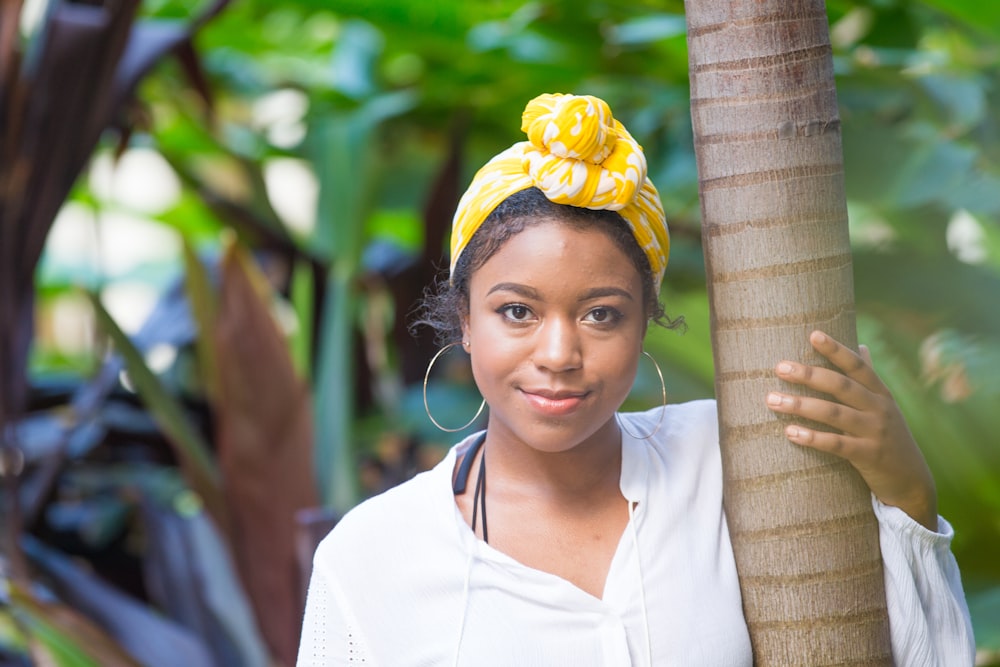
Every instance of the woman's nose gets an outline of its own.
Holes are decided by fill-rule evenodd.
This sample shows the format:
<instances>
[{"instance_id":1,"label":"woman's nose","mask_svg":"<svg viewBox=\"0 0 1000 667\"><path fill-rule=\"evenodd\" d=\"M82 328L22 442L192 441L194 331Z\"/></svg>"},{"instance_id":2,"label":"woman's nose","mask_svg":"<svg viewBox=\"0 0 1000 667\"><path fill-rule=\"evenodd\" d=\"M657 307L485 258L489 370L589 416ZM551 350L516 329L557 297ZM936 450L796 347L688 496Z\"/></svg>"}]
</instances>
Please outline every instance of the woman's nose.
<instances>
[{"instance_id":1,"label":"woman's nose","mask_svg":"<svg viewBox=\"0 0 1000 667\"><path fill-rule=\"evenodd\" d=\"M533 360L536 366L555 372L571 370L581 367L582 362L582 354L579 335L573 322L569 322L561 319L548 319L538 331Z\"/></svg>"}]
</instances>

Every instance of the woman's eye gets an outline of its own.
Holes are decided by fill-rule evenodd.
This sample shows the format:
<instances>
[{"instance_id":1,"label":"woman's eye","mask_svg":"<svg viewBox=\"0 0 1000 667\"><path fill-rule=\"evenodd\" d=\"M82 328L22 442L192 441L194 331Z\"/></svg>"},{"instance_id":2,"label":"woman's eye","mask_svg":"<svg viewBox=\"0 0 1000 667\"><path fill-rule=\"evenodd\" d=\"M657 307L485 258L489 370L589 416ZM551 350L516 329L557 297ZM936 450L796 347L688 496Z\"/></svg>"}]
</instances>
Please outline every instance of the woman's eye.
<instances>
[{"instance_id":1,"label":"woman's eye","mask_svg":"<svg viewBox=\"0 0 1000 667\"><path fill-rule=\"evenodd\" d=\"M519 322L528 320L531 315L530 309L526 306L519 304L512 304L504 306L499 311L508 319Z\"/></svg>"},{"instance_id":2,"label":"woman's eye","mask_svg":"<svg viewBox=\"0 0 1000 667\"><path fill-rule=\"evenodd\" d=\"M593 309L587 313L586 319L597 324L608 324L616 322L621 319L621 315L617 310L606 307L599 307Z\"/></svg>"}]
</instances>

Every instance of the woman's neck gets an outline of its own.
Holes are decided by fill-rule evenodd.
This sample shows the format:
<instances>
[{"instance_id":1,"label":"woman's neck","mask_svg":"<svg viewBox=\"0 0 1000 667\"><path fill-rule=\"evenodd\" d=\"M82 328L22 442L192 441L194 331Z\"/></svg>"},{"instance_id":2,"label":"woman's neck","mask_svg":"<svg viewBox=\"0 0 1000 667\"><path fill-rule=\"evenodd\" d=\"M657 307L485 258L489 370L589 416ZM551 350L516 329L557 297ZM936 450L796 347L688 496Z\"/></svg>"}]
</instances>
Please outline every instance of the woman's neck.
<instances>
[{"instance_id":1,"label":"woman's neck","mask_svg":"<svg viewBox=\"0 0 1000 667\"><path fill-rule=\"evenodd\" d=\"M620 496L621 452L621 435L614 417L588 438L570 449L553 452L545 451L527 444L501 428L488 429L484 449L489 462L490 494L529 496L537 500L582 509L592 504L604 502L610 496L616 499Z\"/></svg>"}]
</instances>

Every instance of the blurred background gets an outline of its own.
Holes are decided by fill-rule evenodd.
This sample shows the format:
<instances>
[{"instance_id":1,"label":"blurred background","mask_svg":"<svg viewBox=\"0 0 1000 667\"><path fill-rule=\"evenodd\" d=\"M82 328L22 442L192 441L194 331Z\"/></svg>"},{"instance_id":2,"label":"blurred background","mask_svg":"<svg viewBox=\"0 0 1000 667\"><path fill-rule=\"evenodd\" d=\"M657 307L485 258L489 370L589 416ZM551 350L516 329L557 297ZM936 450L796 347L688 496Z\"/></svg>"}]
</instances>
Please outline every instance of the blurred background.
<instances>
[{"instance_id":1,"label":"blurred background","mask_svg":"<svg viewBox=\"0 0 1000 667\"><path fill-rule=\"evenodd\" d=\"M356 503L433 465L458 438L436 430L425 417L421 390L425 367L437 348L430 332L406 330L422 291L444 268L450 215L476 167L516 140L523 104L542 91L600 95L643 145L670 222L673 246L662 298L670 315L686 317L687 333L651 330L646 347L662 365L671 402L712 396L713 374L690 117L683 3L603 0L336 0L119 0L3 0L0 4L0 412L4 490L0 665L293 665L311 550L336 518ZM1000 73L1000 4L978 0L827 0L842 120L860 339L871 346L877 369L892 389L934 471L974 619L982 664L1000 664ZM443 357L427 389L437 421L458 427L474 413L480 401L460 354ZM645 408L660 400L656 373L643 365L628 407Z\"/></svg>"}]
</instances>

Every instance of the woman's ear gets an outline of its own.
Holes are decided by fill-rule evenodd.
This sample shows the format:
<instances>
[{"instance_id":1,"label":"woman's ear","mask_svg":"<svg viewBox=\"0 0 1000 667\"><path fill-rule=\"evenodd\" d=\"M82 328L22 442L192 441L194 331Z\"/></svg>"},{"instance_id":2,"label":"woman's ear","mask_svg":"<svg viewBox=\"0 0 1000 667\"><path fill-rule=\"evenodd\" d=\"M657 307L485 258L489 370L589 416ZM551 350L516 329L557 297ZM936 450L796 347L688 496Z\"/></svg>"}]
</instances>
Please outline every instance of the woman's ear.
<instances>
[{"instance_id":1,"label":"woman's ear","mask_svg":"<svg viewBox=\"0 0 1000 667\"><path fill-rule=\"evenodd\" d=\"M469 319L467 314L460 315L461 330L462 338L462 348L468 353L470 350L471 345Z\"/></svg>"}]
</instances>

